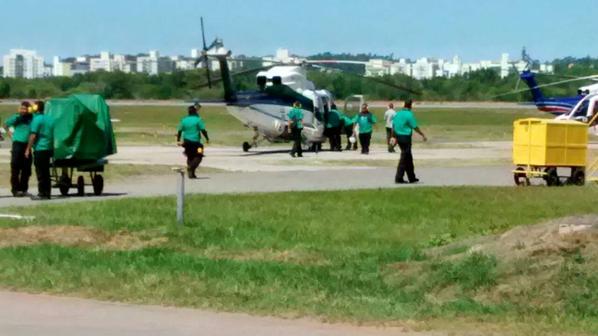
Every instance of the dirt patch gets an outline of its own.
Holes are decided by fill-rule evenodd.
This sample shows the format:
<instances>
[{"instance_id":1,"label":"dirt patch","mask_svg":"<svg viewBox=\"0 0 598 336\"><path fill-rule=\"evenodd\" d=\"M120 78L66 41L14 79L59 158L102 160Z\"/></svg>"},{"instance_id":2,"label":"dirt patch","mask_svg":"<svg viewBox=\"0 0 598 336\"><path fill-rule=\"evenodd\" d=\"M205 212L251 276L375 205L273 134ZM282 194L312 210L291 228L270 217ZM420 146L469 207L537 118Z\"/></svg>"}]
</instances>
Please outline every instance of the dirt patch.
<instances>
[{"instance_id":1,"label":"dirt patch","mask_svg":"<svg viewBox=\"0 0 598 336\"><path fill-rule=\"evenodd\" d=\"M303 265L322 265L329 262L324 258L315 253L301 250L284 250L280 251L269 249L261 249L237 251L225 251L218 249L208 249L201 252L207 257L213 259L226 259L240 261L265 261L282 262Z\"/></svg>"},{"instance_id":2,"label":"dirt patch","mask_svg":"<svg viewBox=\"0 0 598 336\"><path fill-rule=\"evenodd\" d=\"M547 258L564 256L568 254L580 252L593 256L598 256L598 215L587 215L567 217L534 225L517 227L500 235L479 238L429 250L428 255L435 257L441 257L451 250L457 249L461 246L470 246L466 253L479 252L496 256L500 261L511 261L519 259L542 257ZM452 258L459 258L462 254L455 254Z\"/></svg>"},{"instance_id":3,"label":"dirt patch","mask_svg":"<svg viewBox=\"0 0 598 336\"><path fill-rule=\"evenodd\" d=\"M426 292L426 301L438 305L453 301L466 296L481 304L506 304L542 310L551 309L575 309L572 297L584 298L588 296L598 268L598 215L568 217L549 221L534 225L516 227L502 234L471 239L425 251L428 259L417 262L406 262L388 265L387 281L407 289L422 290ZM479 254L496 261L495 265L487 264L468 264L467 261L477 260L475 254ZM472 287L463 286L464 281L482 278L489 280L482 284ZM443 277L441 282L435 281L439 276Z\"/></svg>"},{"instance_id":4,"label":"dirt patch","mask_svg":"<svg viewBox=\"0 0 598 336\"><path fill-rule=\"evenodd\" d=\"M140 249L146 247L159 245L165 242L167 238L144 239L139 235L130 233L125 231L120 231L116 233L109 233L96 229L78 226L65 225L55 226L36 226L31 226L12 228L0 228L0 248L41 244L45 243L66 246L90 247L91 246L109 250L131 250Z\"/></svg>"}]
</instances>

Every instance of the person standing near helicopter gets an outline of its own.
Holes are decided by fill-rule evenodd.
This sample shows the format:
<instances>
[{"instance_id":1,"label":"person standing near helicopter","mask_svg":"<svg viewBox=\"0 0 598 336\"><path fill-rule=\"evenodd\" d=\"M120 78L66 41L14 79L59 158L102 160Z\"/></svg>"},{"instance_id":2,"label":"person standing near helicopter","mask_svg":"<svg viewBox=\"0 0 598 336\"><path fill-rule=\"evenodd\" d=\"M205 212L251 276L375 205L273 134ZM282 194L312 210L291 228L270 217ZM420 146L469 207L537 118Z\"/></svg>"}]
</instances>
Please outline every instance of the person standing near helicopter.
<instances>
[{"instance_id":1,"label":"person standing near helicopter","mask_svg":"<svg viewBox=\"0 0 598 336\"><path fill-rule=\"evenodd\" d=\"M375 116L370 112L368 108L368 104L364 103L362 106L361 112L356 116L354 120L355 124L354 128L359 127L358 134L361 147L361 154L369 154L369 150L373 127L377 120ZM357 133L357 130L354 132Z\"/></svg>"},{"instance_id":2,"label":"person standing near helicopter","mask_svg":"<svg viewBox=\"0 0 598 336\"><path fill-rule=\"evenodd\" d=\"M188 106L188 115L182 119L178 127L177 138L177 145L184 147L184 152L187 158L187 165L188 175L191 180L197 178L195 173L203 158L204 154L204 146L201 141L201 134L205 137L207 143L209 143L209 137L203 120L199 116L196 106ZM183 140L181 143L181 136Z\"/></svg>"},{"instance_id":3,"label":"person standing near helicopter","mask_svg":"<svg viewBox=\"0 0 598 336\"><path fill-rule=\"evenodd\" d=\"M341 136L341 113L337 109L336 105L332 103L328 116L326 127L328 130L328 135L331 148L331 151L342 151Z\"/></svg>"},{"instance_id":4,"label":"person standing near helicopter","mask_svg":"<svg viewBox=\"0 0 598 336\"><path fill-rule=\"evenodd\" d=\"M301 135L303 128L303 121L304 115L301 106L300 102L297 101L293 103L293 106L290 110L287 115L288 121L288 128L291 133L291 137L293 144L290 154L293 157L302 157L302 152L301 141L302 143Z\"/></svg>"}]
</instances>

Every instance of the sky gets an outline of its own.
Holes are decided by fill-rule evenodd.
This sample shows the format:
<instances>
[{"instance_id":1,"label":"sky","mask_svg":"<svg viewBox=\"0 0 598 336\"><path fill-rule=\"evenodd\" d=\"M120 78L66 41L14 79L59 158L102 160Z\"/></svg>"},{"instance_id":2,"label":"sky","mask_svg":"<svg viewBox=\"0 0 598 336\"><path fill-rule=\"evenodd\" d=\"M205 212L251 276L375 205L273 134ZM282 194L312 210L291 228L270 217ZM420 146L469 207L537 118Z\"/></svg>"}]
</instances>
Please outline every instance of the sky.
<instances>
[{"instance_id":1,"label":"sky","mask_svg":"<svg viewBox=\"0 0 598 336\"><path fill-rule=\"evenodd\" d=\"M499 59L502 52L507 52L514 58L518 57L524 45L533 58L545 60L569 56L598 56L598 37L594 32L598 22L598 6L591 0L372 0L219 0L2 0L0 8L0 56L12 48L35 49L49 61L55 54L62 57L98 53L102 51L134 54L156 49L163 55L189 55L190 49L201 46L200 16L204 16L207 39L222 38L226 47L236 54L259 56L273 54L277 48L288 48L292 53L305 56L321 52L369 53L409 58L427 57L450 58L457 54L466 61Z\"/></svg>"}]
</instances>

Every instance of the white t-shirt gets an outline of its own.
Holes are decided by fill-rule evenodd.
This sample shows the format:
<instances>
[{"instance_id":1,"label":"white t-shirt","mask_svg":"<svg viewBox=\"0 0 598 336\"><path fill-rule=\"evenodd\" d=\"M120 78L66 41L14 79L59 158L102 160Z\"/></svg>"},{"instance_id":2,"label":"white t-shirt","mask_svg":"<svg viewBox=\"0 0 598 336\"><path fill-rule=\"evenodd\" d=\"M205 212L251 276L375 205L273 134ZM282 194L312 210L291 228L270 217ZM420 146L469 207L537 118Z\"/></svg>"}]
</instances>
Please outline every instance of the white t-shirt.
<instances>
[{"instance_id":1,"label":"white t-shirt","mask_svg":"<svg viewBox=\"0 0 598 336\"><path fill-rule=\"evenodd\" d=\"M397 112L393 109L389 109L385 112L384 116L386 127L387 128L392 128L392 121L396 113Z\"/></svg>"}]
</instances>

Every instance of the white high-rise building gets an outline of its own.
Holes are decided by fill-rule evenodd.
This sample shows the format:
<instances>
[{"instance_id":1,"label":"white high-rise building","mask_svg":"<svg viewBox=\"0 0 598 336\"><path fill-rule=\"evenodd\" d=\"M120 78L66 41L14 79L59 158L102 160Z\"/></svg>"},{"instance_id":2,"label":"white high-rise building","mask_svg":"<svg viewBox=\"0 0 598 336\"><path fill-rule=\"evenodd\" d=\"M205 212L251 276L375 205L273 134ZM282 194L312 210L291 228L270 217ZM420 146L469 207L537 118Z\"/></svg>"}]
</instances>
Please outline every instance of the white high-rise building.
<instances>
[{"instance_id":1,"label":"white high-rise building","mask_svg":"<svg viewBox=\"0 0 598 336\"><path fill-rule=\"evenodd\" d=\"M54 76L63 77L69 77L73 75L72 70L71 63L66 62L62 62L58 56L54 56L53 61L52 75Z\"/></svg>"},{"instance_id":2,"label":"white high-rise building","mask_svg":"<svg viewBox=\"0 0 598 336\"><path fill-rule=\"evenodd\" d=\"M381 59L370 59L365 66L365 76L382 76L390 74L391 70L391 62L387 60Z\"/></svg>"},{"instance_id":3,"label":"white high-rise building","mask_svg":"<svg viewBox=\"0 0 598 336\"><path fill-rule=\"evenodd\" d=\"M143 56L137 57L137 71L147 73L151 75L157 75L161 73L166 73L173 72L175 67L175 62L171 58L167 57L161 57L158 51L154 50L150 51L148 56Z\"/></svg>"},{"instance_id":4,"label":"white high-rise building","mask_svg":"<svg viewBox=\"0 0 598 336\"><path fill-rule=\"evenodd\" d=\"M93 71L92 72L101 70L105 71L110 72L114 70L114 63L112 58L109 52L104 51L100 53L100 57L95 57L90 59L90 71Z\"/></svg>"},{"instance_id":5,"label":"white high-rise building","mask_svg":"<svg viewBox=\"0 0 598 336\"><path fill-rule=\"evenodd\" d=\"M8 55L3 56L4 77L17 78L26 78L31 79L44 77L45 74L44 61L43 57L37 55L36 51L21 49L11 49Z\"/></svg>"}]
</instances>

